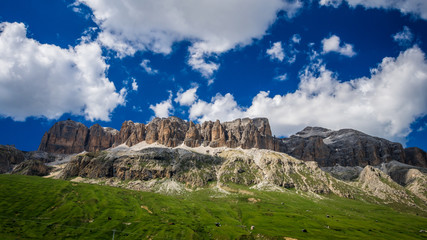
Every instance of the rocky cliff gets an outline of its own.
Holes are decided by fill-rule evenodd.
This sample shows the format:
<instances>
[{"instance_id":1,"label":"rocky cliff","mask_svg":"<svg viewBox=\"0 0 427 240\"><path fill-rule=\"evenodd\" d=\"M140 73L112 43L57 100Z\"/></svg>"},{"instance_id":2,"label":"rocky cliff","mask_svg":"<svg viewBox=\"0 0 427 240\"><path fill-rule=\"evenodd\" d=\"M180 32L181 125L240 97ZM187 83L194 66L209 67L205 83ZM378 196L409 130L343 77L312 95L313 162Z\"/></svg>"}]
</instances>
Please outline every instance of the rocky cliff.
<instances>
[{"instance_id":1,"label":"rocky cliff","mask_svg":"<svg viewBox=\"0 0 427 240\"><path fill-rule=\"evenodd\" d=\"M97 151L101 149L105 149L111 147L114 142L115 142L118 131L111 128L104 128L97 124L96 124L89 128L87 128L84 124L70 120L55 123L49 131L45 133L39 146L39 151L43 151L53 153L67 154L78 153L84 151Z\"/></svg>"},{"instance_id":2,"label":"rocky cliff","mask_svg":"<svg viewBox=\"0 0 427 240\"><path fill-rule=\"evenodd\" d=\"M416 166L427 168L427 153L421 149L416 147L412 147L410 148L406 148L405 151L406 158L404 163Z\"/></svg>"},{"instance_id":3,"label":"rocky cliff","mask_svg":"<svg viewBox=\"0 0 427 240\"><path fill-rule=\"evenodd\" d=\"M16 164L18 164L26 160L25 153L17 149L13 146L5 145L0 145L0 174L10 172Z\"/></svg>"},{"instance_id":4,"label":"rocky cliff","mask_svg":"<svg viewBox=\"0 0 427 240\"><path fill-rule=\"evenodd\" d=\"M391 142L385 139L374 137L352 129L344 129L336 131L318 127L306 127L305 129L288 138L282 139L281 151L285 152L296 158L308 161L316 161L323 167L339 165L344 166L357 166L378 165L384 162L389 162L393 160L418 166L425 167L426 163L425 156L425 152L420 149L412 150L404 149L400 143Z\"/></svg>"},{"instance_id":5,"label":"rocky cliff","mask_svg":"<svg viewBox=\"0 0 427 240\"><path fill-rule=\"evenodd\" d=\"M352 129L344 129L336 131L318 127L308 127L288 138L280 139L273 137L267 118L243 119L237 119L231 122L209 121L198 124L185 121L176 117L168 118L156 118L147 124L125 121L119 131L111 128L104 128L96 124L89 128L80 123L69 120L56 123L43 137L39 150L54 153L78 153L83 151L94 152L123 144L132 146L143 141L149 144L156 142L168 147L175 147L183 144L190 147L206 146L213 147L223 147L248 149L252 148L267 149L286 153L298 159L309 161L316 161L320 166L325 167L338 165L345 166L358 166L377 165L384 162L389 162L393 160L417 166L427 167L426 153L418 148L412 148L404 149L401 144L392 142L381 138L371 136Z\"/></svg>"},{"instance_id":6,"label":"rocky cliff","mask_svg":"<svg viewBox=\"0 0 427 240\"><path fill-rule=\"evenodd\" d=\"M135 123L131 121L125 121L119 131L109 128L103 128L96 124L89 128L80 123L69 120L65 121L57 122L49 131L45 133L39 146L39 150L48 152L69 154L72 153L78 153L83 151L94 152L123 144L132 146L140 142L145 141L150 144L155 142L170 147L175 147L184 144L191 147L203 146L240 148L247 149L251 148L272 149L278 148L279 141L273 138L269 124L268 119L262 118L248 119L237 119L231 122L220 123L218 120L215 122L210 121L199 124L185 121L176 117L170 117L168 118L156 118L146 125L142 123Z\"/></svg>"}]
</instances>

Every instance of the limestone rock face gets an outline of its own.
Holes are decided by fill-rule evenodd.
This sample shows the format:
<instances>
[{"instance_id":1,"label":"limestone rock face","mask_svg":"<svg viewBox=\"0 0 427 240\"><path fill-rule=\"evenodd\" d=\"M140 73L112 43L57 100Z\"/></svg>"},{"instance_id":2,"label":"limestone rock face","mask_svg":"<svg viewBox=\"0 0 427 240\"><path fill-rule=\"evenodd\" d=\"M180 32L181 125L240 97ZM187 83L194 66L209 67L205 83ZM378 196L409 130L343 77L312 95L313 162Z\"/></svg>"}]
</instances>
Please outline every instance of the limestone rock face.
<instances>
[{"instance_id":1,"label":"limestone rock face","mask_svg":"<svg viewBox=\"0 0 427 240\"><path fill-rule=\"evenodd\" d=\"M201 145L202 141L201 135L200 132L200 125L197 125L197 126L192 122L190 122L188 130L185 135L185 138L184 143L186 146L193 147L197 147Z\"/></svg>"},{"instance_id":2,"label":"limestone rock face","mask_svg":"<svg viewBox=\"0 0 427 240\"><path fill-rule=\"evenodd\" d=\"M179 118L175 117L170 117L168 118L159 120L158 128L157 130L158 134L158 138L157 142L168 147L175 147L181 144L185 139L186 133L189 127L189 124L183 120Z\"/></svg>"},{"instance_id":3,"label":"limestone rock face","mask_svg":"<svg viewBox=\"0 0 427 240\"><path fill-rule=\"evenodd\" d=\"M81 123L70 120L55 123L51 129L46 133L44 134L38 150L43 151L54 153L68 154L81 152L85 150L85 146L88 136L89 130L86 126Z\"/></svg>"},{"instance_id":4,"label":"limestone rock face","mask_svg":"<svg viewBox=\"0 0 427 240\"><path fill-rule=\"evenodd\" d=\"M85 151L94 152L123 144L131 146L143 141L149 144L156 143L170 147L176 147L182 144L191 147L206 146L215 148L222 147L248 149L252 148L267 149L286 153L298 159L317 162L322 167L331 167L336 165L345 166L363 166L371 165L375 166L385 162L396 161L422 167L427 167L426 153L418 148L409 148L405 150L401 145L381 138L371 136L352 129L344 129L336 131L318 127L308 127L288 138L280 139L273 137L268 119L264 118L244 118L222 123L218 120L214 122L208 121L198 124L185 121L176 117L156 118L147 124L125 121L119 131L109 128L104 128L96 124L89 129L82 124L70 120L56 123L43 137L39 150L54 153L62 153L67 154Z\"/></svg>"},{"instance_id":5,"label":"limestone rock face","mask_svg":"<svg viewBox=\"0 0 427 240\"><path fill-rule=\"evenodd\" d=\"M132 146L140 142L145 140L146 134L146 129L144 124L142 123L135 123L131 121L124 121L122 125L120 131L115 140L115 144L114 145L118 145L124 143L129 146ZM108 148L114 144L107 147Z\"/></svg>"},{"instance_id":6,"label":"limestone rock face","mask_svg":"<svg viewBox=\"0 0 427 240\"><path fill-rule=\"evenodd\" d=\"M209 146L213 147L217 147L226 146L226 132L223 126L224 125L221 125L219 120L215 120L217 121L213 124L211 131L211 141L209 145Z\"/></svg>"},{"instance_id":7,"label":"limestone rock face","mask_svg":"<svg viewBox=\"0 0 427 240\"><path fill-rule=\"evenodd\" d=\"M110 129L105 129L98 124L95 124L89 128L88 136L87 141L84 148L85 150L90 152L94 152L105 149L111 147L114 142L115 142L115 136L117 135L118 131L114 129L108 128Z\"/></svg>"},{"instance_id":8,"label":"limestone rock face","mask_svg":"<svg viewBox=\"0 0 427 240\"><path fill-rule=\"evenodd\" d=\"M96 124L89 128L81 123L70 120L55 123L53 127L49 131L44 134L38 150L51 153L67 154L78 153L84 151L99 151L111 147L115 140L118 131L111 128L104 128L97 124Z\"/></svg>"},{"instance_id":9,"label":"limestone rock face","mask_svg":"<svg viewBox=\"0 0 427 240\"><path fill-rule=\"evenodd\" d=\"M283 151L296 158L309 161L317 161L321 167L332 166L338 164L342 166L355 166L378 165L383 162L388 162L394 160L401 162L405 162L405 153L401 144L392 142L381 138L373 137L358 131L350 129L344 129L337 131L333 131L328 129L313 127L308 127L287 139L282 140L284 147Z\"/></svg>"},{"instance_id":10,"label":"limestone rock face","mask_svg":"<svg viewBox=\"0 0 427 240\"><path fill-rule=\"evenodd\" d=\"M17 149L13 146L5 145L0 145L0 174L5 173L6 173L12 170L14 165L18 164L26 160L25 155L23 152Z\"/></svg>"},{"instance_id":11,"label":"limestone rock face","mask_svg":"<svg viewBox=\"0 0 427 240\"><path fill-rule=\"evenodd\" d=\"M416 147L412 147L410 148L406 148L405 151L406 158L405 163L408 164L422 167L427 168L427 153L421 149L420 149Z\"/></svg>"},{"instance_id":12,"label":"limestone rock face","mask_svg":"<svg viewBox=\"0 0 427 240\"><path fill-rule=\"evenodd\" d=\"M135 123L131 121L125 121L122 125L120 131L110 128L104 128L97 124L89 128L80 123L69 120L56 123L44 136L40 145L39 150L53 153L63 153L67 154L85 151L94 152L123 144L132 146L140 142L145 141L149 144L157 142L168 147L175 147L184 144L191 147L205 146L216 147L230 147L232 148L241 147L245 149L256 148L278 150L280 141L271 136L271 130L267 119L263 118L249 119L250 118L240 119L229 122L222 123L218 120L214 122L209 121L199 124L189 123L177 117L170 117L166 118L156 118L146 125L142 123Z\"/></svg>"}]
</instances>

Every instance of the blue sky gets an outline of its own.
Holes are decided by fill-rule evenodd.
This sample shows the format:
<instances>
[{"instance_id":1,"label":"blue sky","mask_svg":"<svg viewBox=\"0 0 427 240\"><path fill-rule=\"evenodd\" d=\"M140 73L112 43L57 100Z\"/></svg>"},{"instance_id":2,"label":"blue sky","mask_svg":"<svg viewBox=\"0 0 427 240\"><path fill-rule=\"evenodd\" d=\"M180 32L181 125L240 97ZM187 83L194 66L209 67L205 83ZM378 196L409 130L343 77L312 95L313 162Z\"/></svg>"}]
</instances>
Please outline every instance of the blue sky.
<instances>
[{"instance_id":1,"label":"blue sky","mask_svg":"<svg viewBox=\"0 0 427 240\"><path fill-rule=\"evenodd\" d=\"M288 136L308 126L320 126L332 129L351 128L370 134L427 150L427 59L427 2L423 0L370 1L356 0L315 0L309 1L259 0L188 0L184 1L106 0L2 0L0 4L0 133L0 144L14 144L21 150L36 150L43 134L58 120L72 119L90 126L96 123L118 129L125 120L147 123L154 117L176 116L197 122L217 119L224 121L245 117L268 117L275 136Z\"/></svg>"}]
</instances>

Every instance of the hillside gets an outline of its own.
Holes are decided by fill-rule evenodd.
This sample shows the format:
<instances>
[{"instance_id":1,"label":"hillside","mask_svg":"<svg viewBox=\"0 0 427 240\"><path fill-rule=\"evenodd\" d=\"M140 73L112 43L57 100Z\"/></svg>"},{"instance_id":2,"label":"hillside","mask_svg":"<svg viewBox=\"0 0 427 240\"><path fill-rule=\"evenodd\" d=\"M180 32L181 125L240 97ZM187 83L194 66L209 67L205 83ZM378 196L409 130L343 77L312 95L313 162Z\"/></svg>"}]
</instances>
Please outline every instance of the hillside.
<instances>
[{"instance_id":1,"label":"hillside","mask_svg":"<svg viewBox=\"0 0 427 240\"><path fill-rule=\"evenodd\" d=\"M425 230L427 223L426 215L420 216L415 212L405 213L408 209L393 209L389 207L348 199L331 196L314 197L309 194L299 194L294 190L279 192L262 191L232 184L227 185L228 192L219 191L213 187L201 189L178 195L168 195L146 192L133 191L124 189L36 177L13 175L0 175L0 229L0 239L111 239L114 233L116 239L236 239L340 239L418 239L427 237L427 233L419 230Z\"/></svg>"}]
</instances>

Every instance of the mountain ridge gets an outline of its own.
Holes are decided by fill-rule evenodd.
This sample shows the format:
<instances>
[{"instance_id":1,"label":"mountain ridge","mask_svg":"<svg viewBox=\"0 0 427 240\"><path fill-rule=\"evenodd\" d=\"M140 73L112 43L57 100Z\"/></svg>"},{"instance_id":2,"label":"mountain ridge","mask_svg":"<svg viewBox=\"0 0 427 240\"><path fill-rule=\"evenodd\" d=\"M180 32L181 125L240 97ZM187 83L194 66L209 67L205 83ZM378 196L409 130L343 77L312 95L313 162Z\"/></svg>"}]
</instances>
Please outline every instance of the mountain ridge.
<instances>
[{"instance_id":1,"label":"mountain ridge","mask_svg":"<svg viewBox=\"0 0 427 240\"><path fill-rule=\"evenodd\" d=\"M244 118L222 123L218 120L214 122L209 121L198 124L188 122L176 117L156 118L147 124L125 121L122 125L120 131L112 128L104 128L96 124L89 128L80 123L69 120L55 123L49 131L44 134L39 147L39 151L68 154L86 151L90 152L102 150L122 144L132 146L140 142L145 141L150 144L156 142L171 148L183 144L189 147L206 146L250 149L251 148L268 149L289 154L294 157L306 161L316 161L321 167L328 167L337 165L346 166L356 166L377 165L384 162L396 161L420 167L427 167L427 154L420 148L408 148L404 149L400 143L395 143L382 138L374 137L353 129L343 129L336 131L319 127L308 127L288 138L276 138L272 134L268 119L264 118Z\"/></svg>"}]
</instances>

